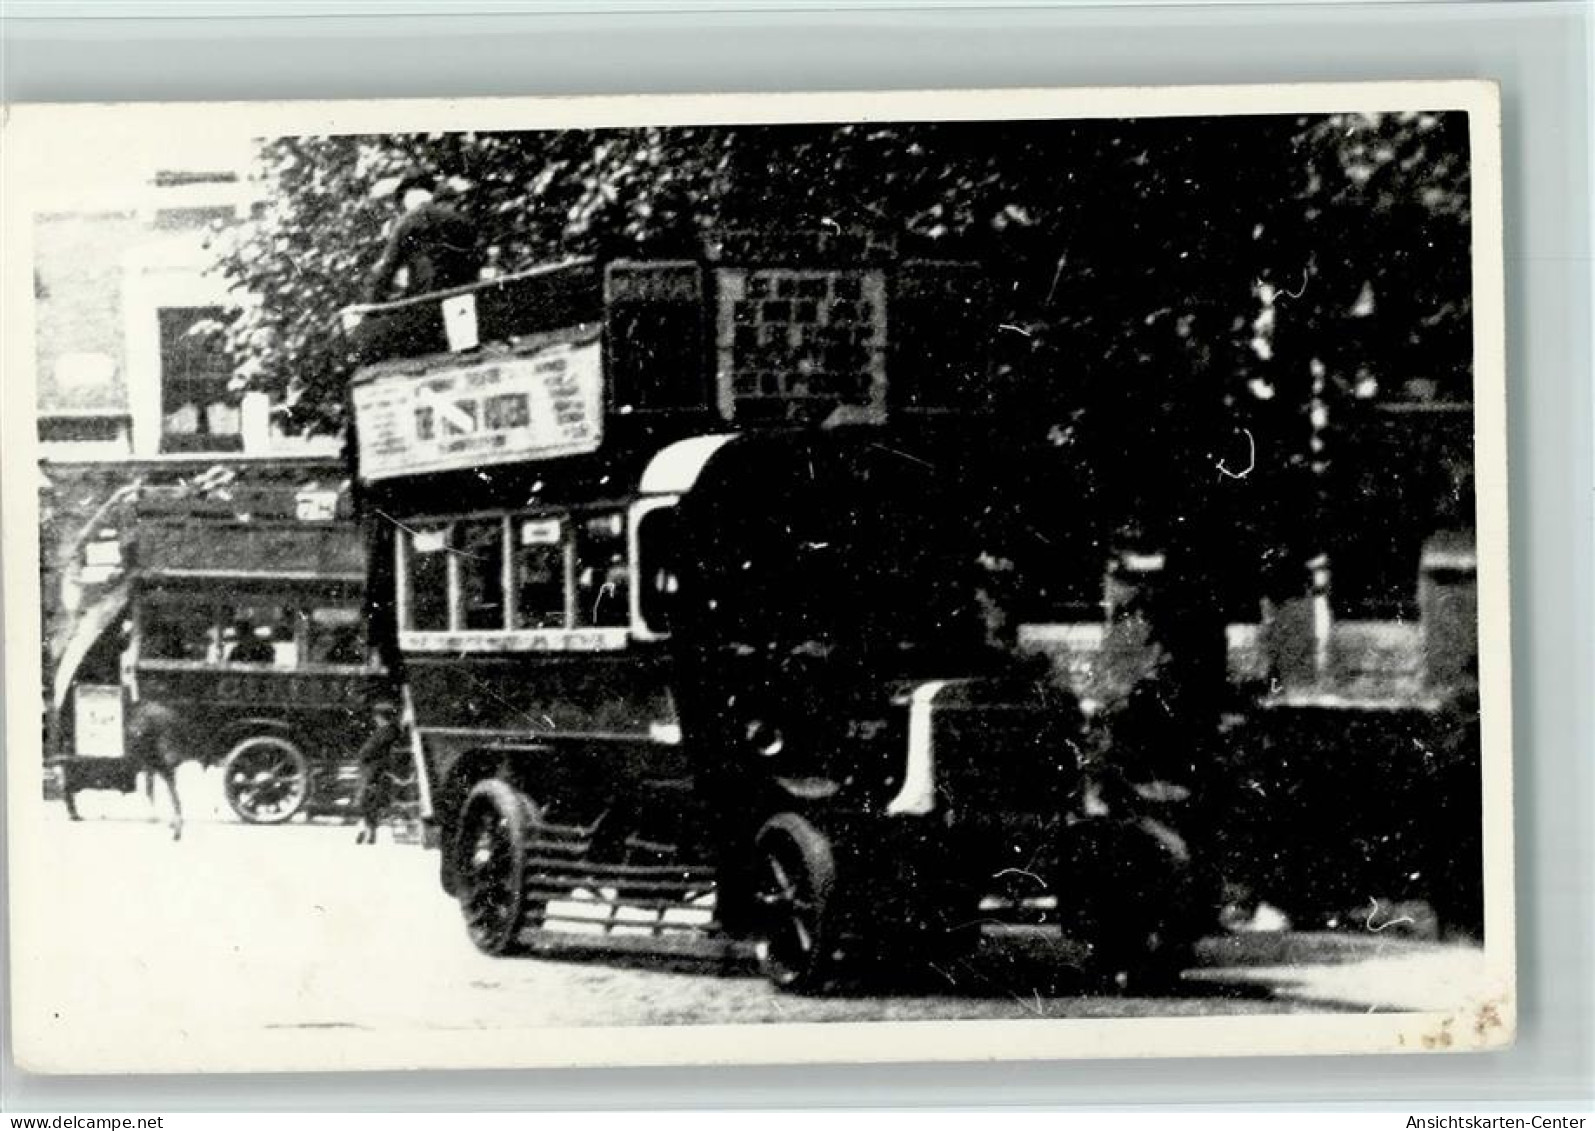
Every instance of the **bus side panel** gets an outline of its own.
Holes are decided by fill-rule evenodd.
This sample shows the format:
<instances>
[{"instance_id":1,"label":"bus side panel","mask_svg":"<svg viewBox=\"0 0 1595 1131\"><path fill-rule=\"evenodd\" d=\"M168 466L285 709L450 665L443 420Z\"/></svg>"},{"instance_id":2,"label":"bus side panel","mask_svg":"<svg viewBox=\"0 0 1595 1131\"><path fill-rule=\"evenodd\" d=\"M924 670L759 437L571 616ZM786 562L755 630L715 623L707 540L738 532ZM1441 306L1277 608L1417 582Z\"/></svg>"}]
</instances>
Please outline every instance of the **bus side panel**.
<instances>
[{"instance_id":1,"label":"bus side panel","mask_svg":"<svg viewBox=\"0 0 1595 1131\"><path fill-rule=\"evenodd\" d=\"M141 697L172 707L185 722L182 740L195 745L194 753L207 763L222 758L245 731L258 730L263 721L290 734L311 758L349 758L364 738L373 673L351 669L343 671L217 669L214 665L143 661L136 668Z\"/></svg>"},{"instance_id":2,"label":"bus side panel","mask_svg":"<svg viewBox=\"0 0 1595 1131\"><path fill-rule=\"evenodd\" d=\"M679 741L680 728L667 678L668 660L629 653L610 656L440 655L409 654L405 659L406 678L428 755L437 816L446 823L471 779L500 771L506 759L527 775L564 778L557 793L590 798L625 789L649 790L650 786L687 780L691 771ZM528 790L547 798L555 790ZM519 765L531 759L536 768Z\"/></svg>"}]
</instances>

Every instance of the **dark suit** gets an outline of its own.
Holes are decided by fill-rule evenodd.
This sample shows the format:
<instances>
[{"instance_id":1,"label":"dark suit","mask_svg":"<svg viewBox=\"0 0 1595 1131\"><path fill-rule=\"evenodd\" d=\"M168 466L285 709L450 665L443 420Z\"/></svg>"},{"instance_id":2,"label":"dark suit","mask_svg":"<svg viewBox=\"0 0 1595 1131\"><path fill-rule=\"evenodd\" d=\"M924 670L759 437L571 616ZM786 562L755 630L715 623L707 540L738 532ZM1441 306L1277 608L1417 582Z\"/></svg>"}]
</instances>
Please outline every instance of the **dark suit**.
<instances>
[{"instance_id":1,"label":"dark suit","mask_svg":"<svg viewBox=\"0 0 1595 1131\"><path fill-rule=\"evenodd\" d=\"M395 790L391 772L394 768L394 747L403 733L395 715L380 716L373 731L356 755L360 770L357 810L368 825L375 827L384 817L393 800Z\"/></svg>"},{"instance_id":2,"label":"dark suit","mask_svg":"<svg viewBox=\"0 0 1595 1131\"><path fill-rule=\"evenodd\" d=\"M482 264L475 225L464 215L444 205L428 201L399 219L391 232L382 257L369 279L366 299L372 303L387 301L394 280L401 268L407 271L406 297L459 287L476 281Z\"/></svg>"}]
</instances>

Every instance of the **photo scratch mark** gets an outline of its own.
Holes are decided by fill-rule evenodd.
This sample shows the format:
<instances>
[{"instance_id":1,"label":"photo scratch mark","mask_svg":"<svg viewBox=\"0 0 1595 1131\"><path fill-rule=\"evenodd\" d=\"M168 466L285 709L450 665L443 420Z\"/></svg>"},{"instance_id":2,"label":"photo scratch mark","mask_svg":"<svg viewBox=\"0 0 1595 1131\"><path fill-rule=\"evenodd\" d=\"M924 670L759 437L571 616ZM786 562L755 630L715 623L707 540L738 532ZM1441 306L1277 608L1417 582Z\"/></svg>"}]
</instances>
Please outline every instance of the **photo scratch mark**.
<instances>
[{"instance_id":1,"label":"photo scratch mark","mask_svg":"<svg viewBox=\"0 0 1595 1131\"><path fill-rule=\"evenodd\" d=\"M507 709L514 715L528 722L537 722L536 718L518 707L504 696L495 691L492 685L467 669L462 668L461 672L474 685L482 690L487 696ZM548 719L545 714L543 718Z\"/></svg>"},{"instance_id":2,"label":"photo scratch mark","mask_svg":"<svg viewBox=\"0 0 1595 1131\"><path fill-rule=\"evenodd\" d=\"M1401 924L1412 924L1416 922L1413 917L1405 915L1390 919L1375 926L1374 919L1380 914L1380 903L1376 898L1370 897L1371 909L1365 921L1365 925L1367 929L1376 933L1393 926Z\"/></svg>"},{"instance_id":3,"label":"photo scratch mark","mask_svg":"<svg viewBox=\"0 0 1595 1131\"><path fill-rule=\"evenodd\" d=\"M372 507L372 513L414 537L420 537L428 533L406 524L394 518L379 508ZM445 544L442 548L444 552L458 557L476 560L485 560L480 556L466 552Z\"/></svg>"},{"instance_id":4,"label":"photo scratch mark","mask_svg":"<svg viewBox=\"0 0 1595 1131\"><path fill-rule=\"evenodd\" d=\"M1284 288L1279 288L1276 295L1281 298L1286 297L1298 300L1303 297L1310 281L1310 274L1308 269L1304 268L1302 272L1302 281L1299 289L1294 292Z\"/></svg>"},{"instance_id":5,"label":"photo scratch mark","mask_svg":"<svg viewBox=\"0 0 1595 1131\"><path fill-rule=\"evenodd\" d=\"M1010 994L1019 1005L1034 1016L1041 1017L1047 1016L1046 1008L1037 990L1032 990L1032 999L1027 999L1019 994L1010 992Z\"/></svg>"},{"instance_id":6,"label":"photo scratch mark","mask_svg":"<svg viewBox=\"0 0 1595 1131\"><path fill-rule=\"evenodd\" d=\"M1034 872L1026 869L1011 867L1006 868L994 873L993 878L998 880L1010 875L1027 877L1039 884L1044 884L1042 878Z\"/></svg>"},{"instance_id":7,"label":"photo scratch mark","mask_svg":"<svg viewBox=\"0 0 1595 1131\"><path fill-rule=\"evenodd\" d=\"M605 597L613 597L616 591L616 587L614 581L606 581L599 587L593 603L592 619L595 624L600 623L599 614L600 607Z\"/></svg>"},{"instance_id":8,"label":"photo scratch mark","mask_svg":"<svg viewBox=\"0 0 1595 1131\"><path fill-rule=\"evenodd\" d=\"M1222 459L1216 462L1216 468L1223 475L1232 479L1242 479L1249 475L1256 468L1256 443L1252 432L1248 429L1241 429L1247 439L1249 451L1247 466L1239 471L1231 471Z\"/></svg>"},{"instance_id":9,"label":"photo scratch mark","mask_svg":"<svg viewBox=\"0 0 1595 1131\"><path fill-rule=\"evenodd\" d=\"M889 446L880 444L872 444L871 447L883 451L924 467L934 469L934 464L918 457Z\"/></svg>"}]
</instances>

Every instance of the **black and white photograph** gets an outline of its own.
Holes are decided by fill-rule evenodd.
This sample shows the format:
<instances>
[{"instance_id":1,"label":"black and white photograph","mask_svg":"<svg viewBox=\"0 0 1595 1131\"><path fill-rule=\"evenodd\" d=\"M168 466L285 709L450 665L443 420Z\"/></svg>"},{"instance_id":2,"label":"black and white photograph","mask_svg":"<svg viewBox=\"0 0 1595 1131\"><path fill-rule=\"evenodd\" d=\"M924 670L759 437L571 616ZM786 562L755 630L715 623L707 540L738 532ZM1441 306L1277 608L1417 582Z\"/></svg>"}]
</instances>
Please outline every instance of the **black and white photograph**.
<instances>
[{"instance_id":1,"label":"black and white photograph","mask_svg":"<svg viewBox=\"0 0 1595 1131\"><path fill-rule=\"evenodd\" d=\"M12 1025L18 1064L48 1074L1469 1051L1507 1044L1515 1028L1499 107L1494 85L1461 82L1274 87L10 108L4 166L4 540Z\"/></svg>"}]
</instances>

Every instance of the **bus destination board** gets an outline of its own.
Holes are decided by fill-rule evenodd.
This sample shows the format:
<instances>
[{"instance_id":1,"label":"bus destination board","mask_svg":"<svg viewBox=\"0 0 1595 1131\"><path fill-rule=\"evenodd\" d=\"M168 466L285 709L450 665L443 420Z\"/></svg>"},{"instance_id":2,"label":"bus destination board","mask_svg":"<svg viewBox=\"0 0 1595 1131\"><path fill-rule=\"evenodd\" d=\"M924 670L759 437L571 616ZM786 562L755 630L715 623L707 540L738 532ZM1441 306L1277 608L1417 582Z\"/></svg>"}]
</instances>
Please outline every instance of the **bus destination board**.
<instances>
[{"instance_id":1,"label":"bus destination board","mask_svg":"<svg viewBox=\"0 0 1595 1131\"><path fill-rule=\"evenodd\" d=\"M484 358L421 372L384 374L353 390L362 477L370 480L588 453L597 449L601 443L603 382L600 345L595 341L555 344L529 355Z\"/></svg>"}]
</instances>

